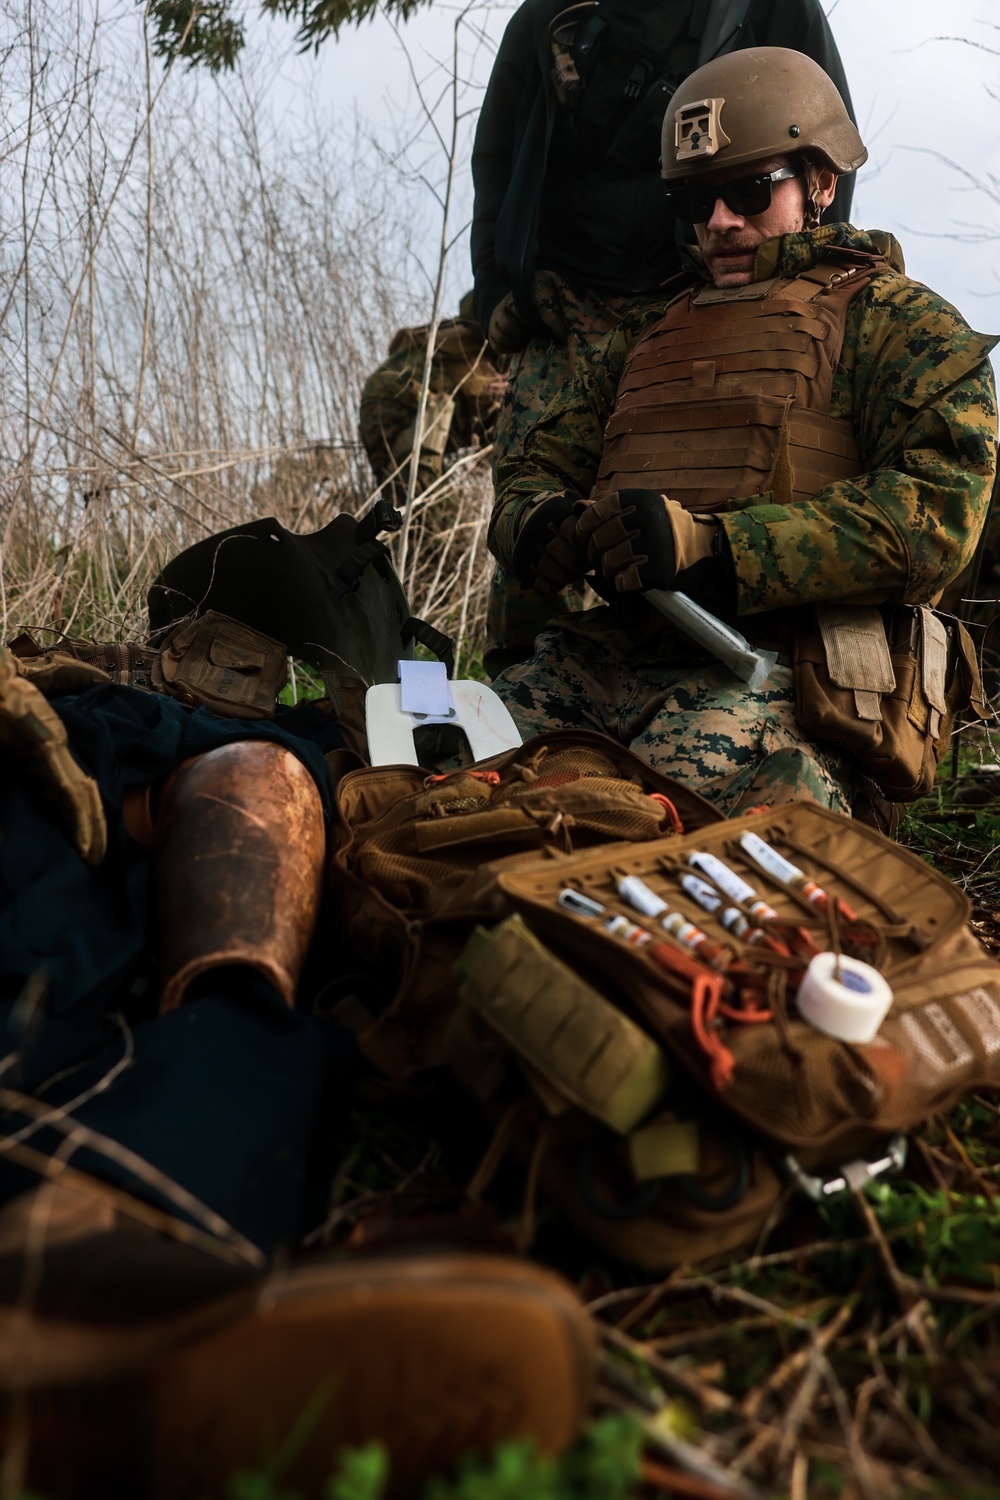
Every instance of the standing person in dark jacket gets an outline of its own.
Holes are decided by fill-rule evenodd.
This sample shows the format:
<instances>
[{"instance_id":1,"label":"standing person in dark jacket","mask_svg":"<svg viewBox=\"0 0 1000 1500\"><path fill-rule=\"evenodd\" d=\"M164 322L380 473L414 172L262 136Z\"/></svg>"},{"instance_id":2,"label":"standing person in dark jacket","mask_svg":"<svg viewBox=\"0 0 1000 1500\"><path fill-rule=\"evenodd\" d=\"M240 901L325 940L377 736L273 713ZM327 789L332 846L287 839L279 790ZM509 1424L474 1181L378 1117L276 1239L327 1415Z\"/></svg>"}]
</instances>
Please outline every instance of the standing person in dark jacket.
<instances>
[{"instance_id":1,"label":"standing person in dark jacket","mask_svg":"<svg viewBox=\"0 0 1000 1500\"><path fill-rule=\"evenodd\" d=\"M515 356L494 442L495 462L520 450L528 428L570 378L581 351L635 308L656 297L661 284L680 269L674 219L666 205L659 175L659 126L674 88L699 65L733 50L764 45L789 47L812 57L829 74L854 118L843 67L819 0L586 0L567 9L562 0L525 0L512 19L501 42L477 129L472 161L475 196L472 238L476 314L495 351ZM492 674L525 658L551 611L498 567L489 601L485 663ZM853 180L842 178L829 218L848 221Z\"/></svg>"}]
</instances>

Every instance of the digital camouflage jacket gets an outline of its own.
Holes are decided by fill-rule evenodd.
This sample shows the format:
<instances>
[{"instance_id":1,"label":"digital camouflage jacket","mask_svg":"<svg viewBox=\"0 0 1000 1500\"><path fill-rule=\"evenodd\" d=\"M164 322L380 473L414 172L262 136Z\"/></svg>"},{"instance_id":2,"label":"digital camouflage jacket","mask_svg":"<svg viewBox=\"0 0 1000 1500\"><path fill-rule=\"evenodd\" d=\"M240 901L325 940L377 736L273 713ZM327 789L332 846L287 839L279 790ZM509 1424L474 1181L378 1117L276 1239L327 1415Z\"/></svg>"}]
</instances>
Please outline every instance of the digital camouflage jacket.
<instances>
[{"instance_id":1,"label":"digital camouflage jacket","mask_svg":"<svg viewBox=\"0 0 1000 1500\"><path fill-rule=\"evenodd\" d=\"M769 493L733 501L720 517L735 564L739 616L830 599L859 605L889 602L926 603L970 560L985 519L996 465L997 421L994 379L988 356L998 339L974 333L952 305L905 275L900 247L891 235L833 225L766 241L757 251L753 279L797 275L816 263L818 248L834 241L888 257L894 269L872 280L850 303L841 358L833 386L830 415L852 419L864 467L858 478L829 484L807 501L778 506ZM489 546L504 565L509 566L519 517L526 506L550 493L590 494L600 465L604 433L627 357L665 308L668 299L628 318L581 357L573 379L530 430L523 454L500 460ZM593 610L559 622L630 656L642 644L673 661L680 659L646 606Z\"/></svg>"}]
</instances>

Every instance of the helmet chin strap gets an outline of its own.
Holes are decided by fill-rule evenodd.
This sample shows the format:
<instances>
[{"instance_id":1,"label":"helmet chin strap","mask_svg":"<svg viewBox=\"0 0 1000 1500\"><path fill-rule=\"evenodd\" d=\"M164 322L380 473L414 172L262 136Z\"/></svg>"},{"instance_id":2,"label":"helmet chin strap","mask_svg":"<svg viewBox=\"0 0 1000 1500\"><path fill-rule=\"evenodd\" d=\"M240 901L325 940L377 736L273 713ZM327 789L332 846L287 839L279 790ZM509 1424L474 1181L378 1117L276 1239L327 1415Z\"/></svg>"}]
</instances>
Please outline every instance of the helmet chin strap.
<instances>
[{"instance_id":1,"label":"helmet chin strap","mask_svg":"<svg viewBox=\"0 0 1000 1500\"><path fill-rule=\"evenodd\" d=\"M805 205L804 209L805 219L804 228L808 231L819 227L822 210L822 206L820 201L821 195L818 179L818 171L814 164L807 161L805 165L806 186Z\"/></svg>"}]
</instances>

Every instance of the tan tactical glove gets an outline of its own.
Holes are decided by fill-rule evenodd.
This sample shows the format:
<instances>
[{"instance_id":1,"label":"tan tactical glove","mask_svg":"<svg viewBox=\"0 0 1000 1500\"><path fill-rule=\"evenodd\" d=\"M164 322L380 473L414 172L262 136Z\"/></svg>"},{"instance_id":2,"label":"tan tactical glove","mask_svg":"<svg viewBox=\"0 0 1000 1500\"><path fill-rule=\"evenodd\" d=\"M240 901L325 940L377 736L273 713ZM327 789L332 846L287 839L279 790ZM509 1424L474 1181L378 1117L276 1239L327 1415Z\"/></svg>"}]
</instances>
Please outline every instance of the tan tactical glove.
<instances>
[{"instance_id":1,"label":"tan tactical glove","mask_svg":"<svg viewBox=\"0 0 1000 1500\"><path fill-rule=\"evenodd\" d=\"M57 649L46 651L35 657L14 657L17 674L26 679L47 698L60 695L83 692L94 686L106 685L110 680L107 671L93 663L80 661L71 652Z\"/></svg>"},{"instance_id":2,"label":"tan tactical glove","mask_svg":"<svg viewBox=\"0 0 1000 1500\"><path fill-rule=\"evenodd\" d=\"M488 341L492 349L499 354L514 354L525 348L531 336L531 329L517 311L514 301L513 293L508 293L494 308L489 320Z\"/></svg>"},{"instance_id":3,"label":"tan tactical glove","mask_svg":"<svg viewBox=\"0 0 1000 1500\"><path fill-rule=\"evenodd\" d=\"M678 575L716 555L716 544L719 528L714 518L698 518L656 490L627 489L609 492L587 505L577 524L577 543L585 553L587 565L619 593L678 588Z\"/></svg>"},{"instance_id":4,"label":"tan tactical glove","mask_svg":"<svg viewBox=\"0 0 1000 1500\"><path fill-rule=\"evenodd\" d=\"M585 554L576 537L578 518L585 505L581 499L564 494L548 497L526 512L519 527L512 556L512 570L522 584L540 594L555 595L571 582L583 577L586 570Z\"/></svg>"},{"instance_id":5,"label":"tan tactical glove","mask_svg":"<svg viewBox=\"0 0 1000 1500\"><path fill-rule=\"evenodd\" d=\"M105 818L97 782L82 769L69 749L65 726L28 675L30 664L19 660L6 647L0 646L0 760L16 762L35 782L54 805L57 818L83 859L89 864L98 865L105 855L107 834ZM58 664L50 660L47 685L52 692L79 691L80 686L69 687L58 672L72 668L88 674L85 686L93 686L95 671L97 681L107 682L106 674L69 658ZM47 669L40 666L37 675L45 681Z\"/></svg>"}]
</instances>

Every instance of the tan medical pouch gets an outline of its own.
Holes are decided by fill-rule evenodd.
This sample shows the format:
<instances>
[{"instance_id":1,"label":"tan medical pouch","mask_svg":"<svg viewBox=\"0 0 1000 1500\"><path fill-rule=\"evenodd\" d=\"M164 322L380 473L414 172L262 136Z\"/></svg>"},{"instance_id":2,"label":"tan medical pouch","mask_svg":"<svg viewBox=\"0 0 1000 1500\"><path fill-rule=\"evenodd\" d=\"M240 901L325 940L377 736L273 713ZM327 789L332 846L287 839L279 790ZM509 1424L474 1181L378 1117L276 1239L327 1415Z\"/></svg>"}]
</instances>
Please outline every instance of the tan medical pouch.
<instances>
[{"instance_id":1,"label":"tan medical pouch","mask_svg":"<svg viewBox=\"0 0 1000 1500\"><path fill-rule=\"evenodd\" d=\"M659 1039L682 1068L748 1124L786 1147L823 1147L834 1154L862 1143L865 1137L908 1129L971 1089L1000 1083L1000 964L990 958L965 926L972 908L963 891L923 860L869 828L808 801L724 821L681 836L633 847L622 845L496 872L497 889L533 929L592 979L599 973L604 992ZM782 967L736 941L713 915L702 909L679 885L692 852L707 852L720 858L776 910L783 925L805 929L820 949L828 950L839 940L826 915L761 871L738 843L743 832L753 831L826 891L853 908L864 946L853 947L842 920L837 927L846 950L876 966L893 989L893 1004L874 1041L865 1045L845 1043L824 1034L798 1015L791 991L772 993L772 1024L718 1020L711 1031L733 1056L732 1082L715 1091L709 1061L691 1026L690 986L660 969L643 951L559 907L559 892L570 886L661 936L657 922L633 912L614 887L621 874L639 875L670 907L696 923L716 945L731 944L737 957L780 973Z\"/></svg>"},{"instance_id":2,"label":"tan medical pouch","mask_svg":"<svg viewBox=\"0 0 1000 1500\"><path fill-rule=\"evenodd\" d=\"M704 827L678 838L592 850L563 860L536 861L497 871L497 891L539 938L660 1044L672 1065L670 1080L650 1114L623 1137L559 1103L559 1089L538 1087L538 1061L529 1069L506 1049L508 1074L501 1083L471 1047L452 1044L452 1065L494 1116L514 1096L510 1073L519 1070L539 1102L535 1122L522 1128L519 1151L529 1162L542 1137L546 1145L538 1171L543 1188L576 1225L607 1250L654 1271L751 1243L777 1209L783 1180L801 1175L864 1180L859 1160L885 1157L888 1141L975 1089L1000 1084L1000 965L986 954L966 926L970 904L959 889L920 859L869 829L811 803L799 803ZM771 904L786 927L802 926L822 950L838 940L827 919L802 897L770 880L743 852L738 841L744 831L756 833L857 914L857 924L838 927L846 950L875 964L891 985L894 1001L873 1042L849 1044L822 1033L797 1013L791 984L770 986L771 1021L714 1020L707 1034L733 1058L731 1081L720 1091L693 1022L690 984L674 979L649 958L647 950L610 935L599 920L578 918L559 905L559 892L571 887L661 938L657 923L630 909L615 887L622 874L636 875L719 946L733 944L735 958L758 961L684 891L680 883L692 852L714 853ZM694 1133L694 1165L677 1164L685 1127ZM490 957L485 951L475 969L479 985L490 985ZM467 949L459 963L467 1006L470 962Z\"/></svg>"},{"instance_id":3,"label":"tan medical pouch","mask_svg":"<svg viewBox=\"0 0 1000 1500\"><path fill-rule=\"evenodd\" d=\"M962 623L926 607L897 606L891 609L822 605L810 612L811 618L796 633L793 657L796 719L809 736L849 752L889 800L906 803L929 793L937 768L947 748L956 715L969 712L982 720L993 717L984 696L973 643Z\"/></svg>"},{"instance_id":4,"label":"tan medical pouch","mask_svg":"<svg viewBox=\"0 0 1000 1500\"><path fill-rule=\"evenodd\" d=\"M387 985L393 998L359 1035L365 1056L398 1082L426 1083L448 1069L496 1127L494 1163L509 1145L526 1161L526 1196L535 1182L596 1244L632 1263L656 1271L752 1243L778 1206L790 1151L803 1171L838 1170L860 1153L884 1153L887 1137L909 1128L974 1088L1000 1084L1000 965L988 958L965 925L971 908L963 892L921 860L870 829L807 802L726 821L698 797L656 775L608 738L566 731L545 736L475 772L497 783L465 774L438 781L412 766L361 769L342 778L331 884L344 931ZM873 1042L854 1046L821 1033L798 1015L786 965L738 942L680 886L692 852L719 856L771 905L786 928L802 927L820 949L837 945L877 965L893 989L893 1006ZM616 894L622 874L634 874L739 961L762 968L772 1018L752 1023L718 1014L695 1027L691 981L666 971L641 948L559 905L560 892L574 889L668 944L666 933ZM853 927L836 929L804 897L771 881L744 856L737 839L752 829L857 915ZM679 834L656 826L662 807L652 796L668 796L685 827ZM714 1065L720 1047L732 1060L731 1079L720 1089Z\"/></svg>"},{"instance_id":5,"label":"tan medical pouch","mask_svg":"<svg viewBox=\"0 0 1000 1500\"><path fill-rule=\"evenodd\" d=\"M182 622L165 638L152 665L152 687L190 707L202 705L223 716L246 719L274 718L277 698L287 679L287 652L283 644L215 611L208 611L194 621Z\"/></svg>"}]
</instances>

